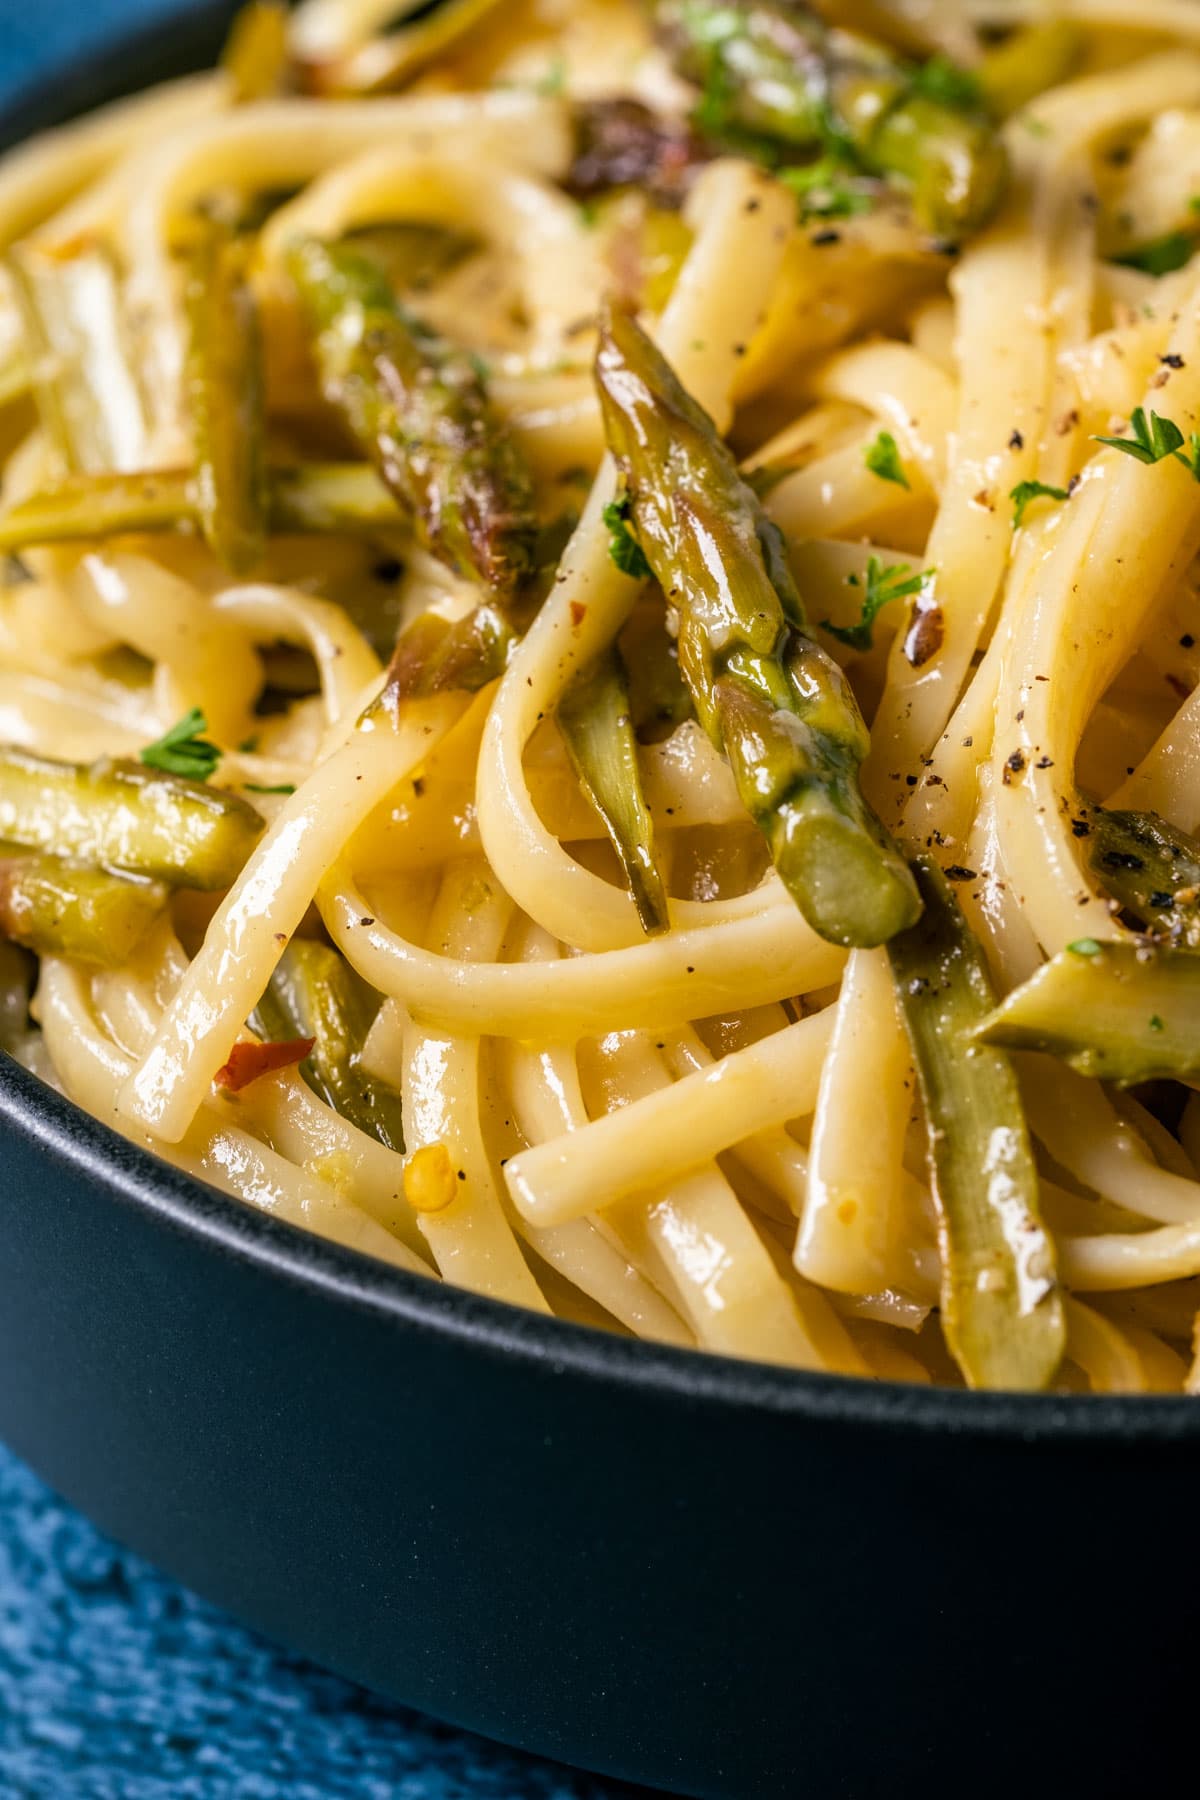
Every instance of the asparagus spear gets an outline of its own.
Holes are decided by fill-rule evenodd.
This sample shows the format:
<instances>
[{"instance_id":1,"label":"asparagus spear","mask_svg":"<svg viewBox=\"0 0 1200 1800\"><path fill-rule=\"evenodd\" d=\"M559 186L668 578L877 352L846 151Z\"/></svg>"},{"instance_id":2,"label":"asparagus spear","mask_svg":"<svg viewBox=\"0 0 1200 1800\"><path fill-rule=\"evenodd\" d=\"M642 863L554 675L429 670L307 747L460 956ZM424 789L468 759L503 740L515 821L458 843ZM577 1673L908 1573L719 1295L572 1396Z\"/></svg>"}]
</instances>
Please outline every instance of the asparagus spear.
<instances>
[{"instance_id":1,"label":"asparagus spear","mask_svg":"<svg viewBox=\"0 0 1200 1800\"><path fill-rule=\"evenodd\" d=\"M584 793L604 823L624 871L644 933L651 936L669 927L667 899L656 856L653 824L643 793L628 691L616 653L610 650L580 672L560 699L557 722Z\"/></svg>"},{"instance_id":2,"label":"asparagus spear","mask_svg":"<svg viewBox=\"0 0 1200 1800\"><path fill-rule=\"evenodd\" d=\"M402 700L456 691L476 693L501 675L519 635L510 618L499 608L485 601L454 624L431 612L420 615L399 636L378 703L394 710Z\"/></svg>"},{"instance_id":3,"label":"asparagus spear","mask_svg":"<svg viewBox=\"0 0 1200 1800\"><path fill-rule=\"evenodd\" d=\"M1084 938L1054 957L983 1020L975 1035L980 1043L1043 1051L1059 1057L1080 1074L1126 1084L1161 1078L1189 1079L1200 1075L1200 957L1191 951L1123 942L1104 943Z\"/></svg>"},{"instance_id":4,"label":"asparagus spear","mask_svg":"<svg viewBox=\"0 0 1200 1800\"><path fill-rule=\"evenodd\" d=\"M248 573L261 559L266 543L268 498L264 459L264 389L258 317L246 275L246 246L215 224L202 232L188 273L187 300L190 335L186 385L195 445L195 489L203 532L214 554L234 573Z\"/></svg>"},{"instance_id":5,"label":"asparagus spear","mask_svg":"<svg viewBox=\"0 0 1200 1800\"><path fill-rule=\"evenodd\" d=\"M56 954L107 967L123 965L166 904L169 892L164 884L68 863L55 856L0 856L0 935L40 954Z\"/></svg>"},{"instance_id":6,"label":"asparagus spear","mask_svg":"<svg viewBox=\"0 0 1200 1800\"><path fill-rule=\"evenodd\" d=\"M682 72L705 89L698 120L712 132L745 134L791 150L831 149L866 172L886 177L910 193L919 223L940 237L956 238L984 223L999 200L1008 168L1003 146L971 83L942 63L935 81L875 43L834 30L796 0L659 0L657 11L661 31Z\"/></svg>"},{"instance_id":7,"label":"asparagus spear","mask_svg":"<svg viewBox=\"0 0 1200 1800\"><path fill-rule=\"evenodd\" d=\"M1155 937L1181 949L1200 950L1200 843L1150 812L1113 812L1098 808L1081 816L1080 823L1087 828L1091 865L1118 904L1149 928Z\"/></svg>"},{"instance_id":8,"label":"asparagus spear","mask_svg":"<svg viewBox=\"0 0 1200 1800\"><path fill-rule=\"evenodd\" d=\"M912 923L921 909L911 873L862 797L857 774L869 740L854 697L840 669L807 633L801 603L787 566L782 539L743 480L710 418L688 395L652 342L629 315L613 312L603 322L596 371L609 446L625 478L642 549L678 617L678 657L701 723L730 763L743 803L766 837L777 869L807 919L824 938L846 945L875 946Z\"/></svg>"},{"instance_id":9,"label":"asparagus spear","mask_svg":"<svg viewBox=\"0 0 1200 1800\"><path fill-rule=\"evenodd\" d=\"M309 238L293 245L287 262L315 335L315 348L325 396L338 407L387 484L414 519L419 537L430 551L459 574L472 574L501 598L507 598L532 568L537 529L531 479L509 436L492 413L481 376L472 358L438 339L397 303L388 285L370 259L346 245L326 245Z\"/></svg>"},{"instance_id":10,"label":"asparagus spear","mask_svg":"<svg viewBox=\"0 0 1200 1800\"><path fill-rule=\"evenodd\" d=\"M253 1029L266 1041L312 1039L312 1048L300 1069L309 1086L343 1117L393 1150L404 1151L400 1095L368 1075L361 1068L361 1051L381 1001L330 945L296 938L284 953L250 1022Z\"/></svg>"},{"instance_id":11,"label":"asparagus spear","mask_svg":"<svg viewBox=\"0 0 1200 1800\"><path fill-rule=\"evenodd\" d=\"M12 253L7 261L30 352L35 397L44 430L63 467L71 473L136 467L143 461L146 441L145 412L137 381L123 347L124 331L117 274L110 255L97 248L82 245L69 255L56 255L27 246Z\"/></svg>"},{"instance_id":12,"label":"asparagus spear","mask_svg":"<svg viewBox=\"0 0 1200 1800\"><path fill-rule=\"evenodd\" d=\"M190 888L220 891L233 883L265 823L244 800L199 782L156 773L136 763L104 760L88 766L56 761L13 748L0 748L0 840Z\"/></svg>"},{"instance_id":13,"label":"asparagus spear","mask_svg":"<svg viewBox=\"0 0 1200 1800\"><path fill-rule=\"evenodd\" d=\"M129 533L155 533L199 527L203 503L192 471L157 471L76 477L34 495L0 515L0 552L46 544L81 541ZM348 463L281 468L270 471L266 482L270 530L279 533L387 537L405 528L394 499L368 465Z\"/></svg>"},{"instance_id":14,"label":"asparagus spear","mask_svg":"<svg viewBox=\"0 0 1200 1800\"><path fill-rule=\"evenodd\" d=\"M1068 20L1049 20L1017 32L985 54L974 74L984 101L993 116L1004 120L1046 91L1071 77L1080 62L1087 44L1078 25Z\"/></svg>"},{"instance_id":15,"label":"asparagus spear","mask_svg":"<svg viewBox=\"0 0 1200 1800\"><path fill-rule=\"evenodd\" d=\"M969 1385L982 1388L1039 1389L1049 1384L1061 1358L1066 1333L1051 1241L1039 1218L1037 1176L1015 1075L1004 1053L980 1046L973 1035L995 1002L984 958L936 864L922 856L914 864L925 910L919 925L891 940L889 952L897 996L913 1052L928 1133L930 1173L939 1216L942 1265L941 1318L947 1342Z\"/></svg>"},{"instance_id":16,"label":"asparagus spear","mask_svg":"<svg viewBox=\"0 0 1200 1800\"><path fill-rule=\"evenodd\" d=\"M307 90L320 95L370 94L391 92L404 87L423 69L457 49L466 37L500 9L501 0L443 0L442 4L408 26L381 37L376 37L347 54L304 63L301 72Z\"/></svg>"},{"instance_id":17,"label":"asparagus spear","mask_svg":"<svg viewBox=\"0 0 1200 1800\"><path fill-rule=\"evenodd\" d=\"M575 154L565 184L573 196L586 201L619 187L634 186L664 206L679 206L696 171L710 156L698 135L685 124L658 114L635 99L616 97L585 102L575 109Z\"/></svg>"}]
</instances>

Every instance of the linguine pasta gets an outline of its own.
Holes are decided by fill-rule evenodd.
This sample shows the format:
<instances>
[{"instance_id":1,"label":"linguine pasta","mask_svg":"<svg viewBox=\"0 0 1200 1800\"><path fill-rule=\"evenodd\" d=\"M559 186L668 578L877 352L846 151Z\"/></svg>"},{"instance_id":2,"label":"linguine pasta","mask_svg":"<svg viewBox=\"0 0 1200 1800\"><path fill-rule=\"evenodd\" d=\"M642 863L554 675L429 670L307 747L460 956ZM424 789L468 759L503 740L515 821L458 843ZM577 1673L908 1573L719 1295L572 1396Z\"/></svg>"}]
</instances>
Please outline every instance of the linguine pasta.
<instances>
[{"instance_id":1,"label":"linguine pasta","mask_svg":"<svg viewBox=\"0 0 1200 1800\"><path fill-rule=\"evenodd\" d=\"M637 0L447 0L429 15L395 0L305 0L292 16L250 8L221 70L157 90L30 144L0 163L0 545L0 1042L124 1135L253 1205L433 1280L663 1342L857 1377L1128 1392L1192 1390L1200 1281L1200 1011L1190 1003L1200 763L1200 21L1190 0L931 0L925 5L655 7ZM971 137L965 202L872 139L811 144L739 106L728 63L698 72L695 13L796 18L835 102L847 27ZM760 582L780 620L764 649L743 598ZM424 436L406 420L416 394L437 415Z\"/></svg>"}]
</instances>

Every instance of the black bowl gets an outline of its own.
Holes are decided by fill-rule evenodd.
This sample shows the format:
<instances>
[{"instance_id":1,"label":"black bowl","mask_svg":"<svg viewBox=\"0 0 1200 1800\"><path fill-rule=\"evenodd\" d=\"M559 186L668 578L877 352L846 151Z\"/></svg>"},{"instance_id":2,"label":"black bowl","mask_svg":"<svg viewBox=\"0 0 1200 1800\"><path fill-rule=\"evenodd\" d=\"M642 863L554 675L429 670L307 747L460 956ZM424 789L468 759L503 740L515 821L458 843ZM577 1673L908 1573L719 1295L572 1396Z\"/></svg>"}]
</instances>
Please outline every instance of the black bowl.
<instances>
[{"instance_id":1,"label":"black bowl","mask_svg":"<svg viewBox=\"0 0 1200 1800\"><path fill-rule=\"evenodd\" d=\"M1192 1565L1200 1456L1200 1406L1181 1400L981 1396L813 1377L609 1338L413 1278L309 1237L191 1181L127 1143L0 1057L0 1434L51 1483L110 1532L259 1629L356 1679L455 1723L594 1770L721 1800L1073 1792L1159 1794L1193 1748L1197 1578ZM138 82L179 72L213 54L229 6L211 4L168 33L119 45L98 65L72 69L5 134L9 139Z\"/></svg>"}]
</instances>

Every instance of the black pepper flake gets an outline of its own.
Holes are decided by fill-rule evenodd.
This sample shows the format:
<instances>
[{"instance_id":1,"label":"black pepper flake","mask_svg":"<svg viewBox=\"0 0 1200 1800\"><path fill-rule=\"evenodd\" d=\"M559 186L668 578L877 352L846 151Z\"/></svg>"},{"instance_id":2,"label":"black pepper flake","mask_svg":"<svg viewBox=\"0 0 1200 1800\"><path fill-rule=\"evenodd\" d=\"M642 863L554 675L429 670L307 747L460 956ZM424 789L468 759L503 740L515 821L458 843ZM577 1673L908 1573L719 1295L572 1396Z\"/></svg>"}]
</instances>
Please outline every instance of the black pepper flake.
<instances>
[{"instance_id":1,"label":"black pepper flake","mask_svg":"<svg viewBox=\"0 0 1200 1800\"><path fill-rule=\"evenodd\" d=\"M416 797L422 796L425 790L425 781L423 777L415 777L412 782L413 792Z\"/></svg>"},{"instance_id":2,"label":"black pepper flake","mask_svg":"<svg viewBox=\"0 0 1200 1800\"><path fill-rule=\"evenodd\" d=\"M1159 910L1168 910L1174 905L1174 897L1170 892L1158 890L1151 893L1150 900L1150 905Z\"/></svg>"},{"instance_id":3,"label":"black pepper flake","mask_svg":"<svg viewBox=\"0 0 1200 1800\"><path fill-rule=\"evenodd\" d=\"M1024 771L1026 765L1024 753L1017 749L1009 755L1005 762L1002 779L1005 786L1011 785L1013 779L1020 776Z\"/></svg>"},{"instance_id":4,"label":"black pepper flake","mask_svg":"<svg viewBox=\"0 0 1200 1800\"><path fill-rule=\"evenodd\" d=\"M1015 716L1016 723L1019 723L1023 721L1025 714L1024 707L1023 709L1018 710Z\"/></svg>"},{"instance_id":5,"label":"black pepper flake","mask_svg":"<svg viewBox=\"0 0 1200 1800\"><path fill-rule=\"evenodd\" d=\"M1167 367L1178 370L1185 367L1185 361L1182 355L1175 353L1168 353L1160 356L1158 360Z\"/></svg>"},{"instance_id":6,"label":"black pepper flake","mask_svg":"<svg viewBox=\"0 0 1200 1800\"><path fill-rule=\"evenodd\" d=\"M367 928L373 926L376 921L373 916L362 916L359 920L360 927Z\"/></svg>"},{"instance_id":7,"label":"black pepper flake","mask_svg":"<svg viewBox=\"0 0 1200 1800\"><path fill-rule=\"evenodd\" d=\"M977 878L977 872L962 865L952 864L945 868L944 873L947 880L954 883L972 881Z\"/></svg>"},{"instance_id":8,"label":"black pepper flake","mask_svg":"<svg viewBox=\"0 0 1200 1800\"><path fill-rule=\"evenodd\" d=\"M1008 442L1008 449L1015 451L1023 450L1025 441L1023 435L1019 429L1014 428L1010 435Z\"/></svg>"},{"instance_id":9,"label":"black pepper flake","mask_svg":"<svg viewBox=\"0 0 1200 1800\"><path fill-rule=\"evenodd\" d=\"M1053 767L1053 761L1048 755L1044 755L1039 758L1035 764L1036 769L1043 770Z\"/></svg>"},{"instance_id":10,"label":"black pepper flake","mask_svg":"<svg viewBox=\"0 0 1200 1800\"><path fill-rule=\"evenodd\" d=\"M915 787L918 783L918 778L916 775L909 773L905 778L906 785L910 787Z\"/></svg>"},{"instance_id":11,"label":"black pepper flake","mask_svg":"<svg viewBox=\"0 0 1200 1800\"><path fill-rule=\"evenodd\" d=\"M1179 640L1180 647L1187 649L1194 647L1196 640L1192 633L1184 633Z\"/></svg>"},{"instance_id":12,"label":"black pepper flake","mask_svg":"<svg viewBox=\"0 0 1200 1800\"><path fill-rule=\"evenodd\" d=\"M383 558L374 565L372 571L373 578L380 583L391 584L399 580L404 571L404 566L400 561L394 558Z\"/></svg>"},{"instance_id":13,"label":"black pepper flake","mask_svg":"<svg viewBox=\"0 0 1200 1800\"><path fill-rule=\"evenodd\" d=\"M1144 859L1133 853L1111 850L1103 853L1100 860L1104 868L1114 870L1140 870L1145 867Z\"/></svg>"},{"instance_id":14,"label":"black pepper flake","mask_svg":"<svg viewBox=\"0 0 1200 1800\"><path fill-rule=\"evenodd\" d=\"M1073 836L1079 840L1090 835L1091 831L1090 823L1085 818L1074 818L1070 821Z\"/></svg>"},{"instance_id":15,"label":"black pepper flake","mask_svg":"<svg viewBox=\"0 0 1200 1800\"><path fill-rule=\"evenodd\" d=\"M842 234L834 229L825 229L812 235L810 241L814 247L823 247L837 244L841 242Z\"/></svg>"}]
</instances>

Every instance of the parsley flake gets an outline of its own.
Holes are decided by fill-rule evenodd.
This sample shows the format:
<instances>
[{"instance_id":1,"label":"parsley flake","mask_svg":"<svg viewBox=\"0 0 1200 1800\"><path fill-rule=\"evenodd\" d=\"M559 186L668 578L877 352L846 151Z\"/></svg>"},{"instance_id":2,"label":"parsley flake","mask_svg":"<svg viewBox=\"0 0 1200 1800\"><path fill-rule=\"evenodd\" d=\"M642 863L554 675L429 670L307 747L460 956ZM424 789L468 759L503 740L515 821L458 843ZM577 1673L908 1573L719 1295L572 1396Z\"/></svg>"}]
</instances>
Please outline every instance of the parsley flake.
<instances>
[{"instance_id":1,"label":"parsley flake","mask_svg":"<svg viewBox=\"0 0 1200 1800\"><path fill-rule=\"evenodd\" d=\"M1098 437L1093 440L1124 452L1144 464L1152 465L1171 457L1187 469L1194 479L1200 482L1200 434L1193 433L1186 439L1174 421L1151 412L1148 423L1144 409L1139 407L1132 413L1130 422L1134 434L1133 438Z\"/></svg>"},{"instance_id":2,"label":"parsley flake","mask_svg":"<svg viewBox=\"0 0 1200 1800\"><path fill-rule=\"evenodd\" d=\"M605 507L603 515L604 522L610 533L609 554L612 561L623 573L637 580L646 580L653 574L650 565L640 545L630 529L632 502L628 494L623 494Z\"/></svg>"},{"instance_id":3,"label":"parsley flake","mask_svg":"<svg viewBox=\"0 0 1200 1800\"><path fill-rule=\"evenodd\" d=\"M1132 413L1130 423L1134 434L1132 438L1098 436L1094 440L1131 456L1146 465L1153 465L1174 454L1184 444L1184 435L1173 421L1151 411L1148 422L1145 408L1138 407Z\"/></svg>"},{"instance_id":4,"label":"parsley flake","mask_svg":"<svg viewBox=\"0 0 1200 1800\"><path fill-rule=\"evenodd\" d=\"M845 166L834 156L825 156L813 163L778 170L778 180L798 197L799 223L805 224L814 219L848 218L870 212L874 203L874 191L869 187L852 181Z\"/></svg>"},{"instance_id":5,"label":"parsley flake","mask_svg":"<svg viewBox=\"0 0 1200 1800\"><path fill-rule=\"evenodd\" d=\"M910 565L881 566L878 558L871 556L868 562L864 584L856 575L848 577L848 585L865 587L859 621L850 626L839 626L826 619L821 621L821 627L841 642L852 648L865 651L872 648L874 621L883 607L896 600L919 594L934 576L932 570L912 575Z\"/></svg>"},{"instance_id":6,"label":"parsley flake","mask_svg":"<svg viewBox=\"0 0 1200 1800\"><path fill-rule=\"evenodd\" d=\"M140 753L140 761L145 765L165 773L203 782L213 775L224 753L201 735L208 728L205 716L199 708L193 707L158 740L144 747Z\"/></svg>"},{"instance_id":7,"label":"parsley flake","mask_svg":"<svg viewBox=\"0 0 1200 1800\"><path fill-rule=\"evenodd\" d=\"M983 103L982 92L978 80L970 73L943 55L935 55L915 70L912 80L912 91L940 105L959 110L979 109Z\"/></svg>"},{"instance_id":8,"label":"parsley flake","mask_svg":"<svg viewBox=\"0 0 1200 1800\"><path fill-rule=\"evenodd\" d=\"M294 784L265 785L247 782L242 784L244 791L267 795L278 795L291 796L297 791Z\"/></svg>"},{"instance_id":9,"label":"parsley flake","mask_svg":"<svg viewBox=\"0 0 1200 1800\"><path fill-rule=\"evenodd\" d=\"M1150 1030L1157 1032L1162 1032L1165 1028L1162 1018L1159 1015L1155 1014L1150 1016L1149 1023Z\"/></svg>"},{"instance_id":10,"label":"parsley flake","mask_svg":"<svg viewBox=\"0 0 1200 1800\"><path fill-rule=\"evenodd\" d=\"M1183 268L1191 259L1197 248L1197 241L1193 232L1175 231L1145 243L1110 259L1115 265L1136 269L1156 279Z\"/></svg>"},{"instance_id":11,"label":"parsley flake","mask_svg":"<svg viewBox=\"0 0 1200 1800\"><path fill-rule=\"evenodd\" d=\"M864 459L867 469L881 479L894 483L906 489L910 489L910 484L903 467L898 446L893 435L882 429L866 450Z\"/></svg>"},{"instance_id":12,"label":"parsley flake","mask_svg":"<svg viewBox=\"0 0 1200 1800\"><path fill-rule=\"evenodd\" d=\"M1010 497L1014 503L1013 530L1022 527L1028 507L1035 501L1042 498L1063 501L1069 498L1068 490L1036 480L1026 480L1017 484L1010 492Z\"/></svg>"},{"instance_id":13,"label":"parsley flake","mask_svg":"<svg viewBox=\"0 0 1200 1800\"><path fill-rule=\"evenodd\" d=\"M1101 954L1103 947L1099 941L1094 938L1088 937L1072 941L1067 947L1070 953L1083 957L1094 957Z\"/></svg>"}]
</instances>

